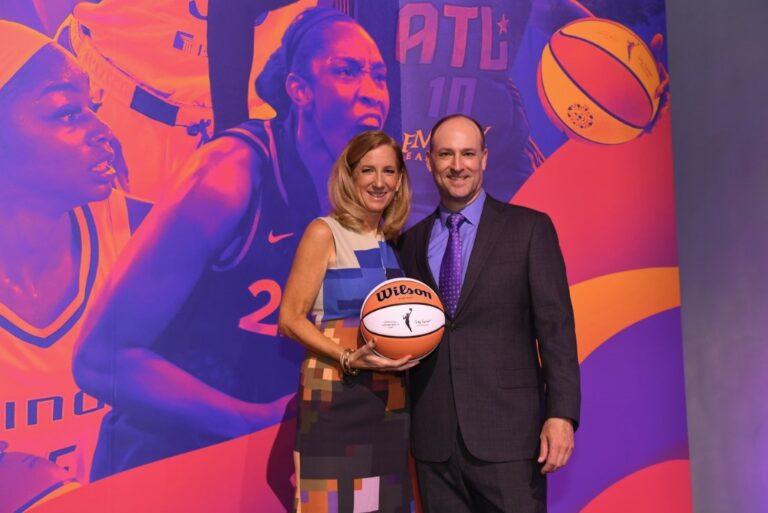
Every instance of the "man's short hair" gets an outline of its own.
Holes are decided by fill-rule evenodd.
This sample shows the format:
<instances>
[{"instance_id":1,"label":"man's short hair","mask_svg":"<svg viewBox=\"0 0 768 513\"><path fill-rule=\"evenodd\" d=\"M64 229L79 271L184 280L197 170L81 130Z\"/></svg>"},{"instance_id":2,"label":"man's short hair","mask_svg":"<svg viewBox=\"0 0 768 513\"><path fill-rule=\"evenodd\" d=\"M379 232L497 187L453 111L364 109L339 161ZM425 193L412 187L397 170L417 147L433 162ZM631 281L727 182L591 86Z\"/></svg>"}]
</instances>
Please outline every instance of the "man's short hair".
<instances>
[{"instance_id":1,"label":"man's short hair","mask_svg":"<svg viewBox=\"0 0 768 513\"><path fill-rule=\"evenodd\" d=\"M463 118L473 123L479 131L481 139L481 148L485 149L486 145L484 128L482 126L477 120L467 115L459 113L455 113L446 116L437 121L432 128L430 133L429 146L431 152L433 149L432 137L440 126L446 122L458 118Z\"/></svg>"}]
</instances>

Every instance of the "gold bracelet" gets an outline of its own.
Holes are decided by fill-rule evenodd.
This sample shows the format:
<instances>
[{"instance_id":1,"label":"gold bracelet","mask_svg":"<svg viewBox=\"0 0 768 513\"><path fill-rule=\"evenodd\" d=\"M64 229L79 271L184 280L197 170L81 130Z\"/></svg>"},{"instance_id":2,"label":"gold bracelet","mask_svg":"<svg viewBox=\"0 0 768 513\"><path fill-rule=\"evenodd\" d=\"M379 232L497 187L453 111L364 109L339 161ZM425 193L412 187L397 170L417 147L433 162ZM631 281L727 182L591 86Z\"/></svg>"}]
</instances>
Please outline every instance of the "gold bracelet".
<instances>
[{"instance_id":1,"label":"gold bracelet","mask_svg":"<svg viewBox=\"0 0 768 513\"><path fill-rule=\"evenodd\" d=\"M344 353L343 364L343 369L345 374L348 375L354 375L353 370L350 365L349 360L352 350L350 349L345 349Z\"/></svg>"},{"instance_id":2,"label":"gold bracelet","mask_svg":"<svg viewBox=\"0 0 768 513\"><path fill-rule=\"evenodd\" d=\"M361 369L352 368L349 361L349 358L353 351L347 347L340 356L340 363L342 370L343 374L353 376L358 375Z\"/></svg>"},{"instance_id":3,"label":"gold bracelet","mask_svg":"<svg viewBox=\"0 0 768 513\"><path fill-rule=\"evenodd\" d=\"M350 371L349 370L349 361L348 363L349 356L351 352L350 349L345 349L342 354L341 357L341 365L343 374L348 375L349 375Z\"/></svg>"}]
</instances>

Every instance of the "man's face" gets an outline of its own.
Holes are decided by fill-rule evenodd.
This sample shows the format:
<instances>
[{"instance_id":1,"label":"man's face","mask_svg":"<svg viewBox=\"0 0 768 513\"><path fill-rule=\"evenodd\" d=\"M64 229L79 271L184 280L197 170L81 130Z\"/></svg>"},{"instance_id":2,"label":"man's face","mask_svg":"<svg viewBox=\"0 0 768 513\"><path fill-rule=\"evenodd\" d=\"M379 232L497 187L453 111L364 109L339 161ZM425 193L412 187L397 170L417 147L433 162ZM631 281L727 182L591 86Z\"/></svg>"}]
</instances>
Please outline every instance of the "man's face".
<instances>
[{"instance_id":1,"label":"man's face","mask_svg":"<svg viewBox=\"0 0 768 513\"><path fill-rule=\"evenodd\" d=\"M457 211L474 200L481 190L483 175L487 162L487 149L482 147L482 137L474 123L461 117L445 121L431 137L431 149L427 161L427 165L438 188L443 205L450 210Z\"/></svg>"}]
</instances>

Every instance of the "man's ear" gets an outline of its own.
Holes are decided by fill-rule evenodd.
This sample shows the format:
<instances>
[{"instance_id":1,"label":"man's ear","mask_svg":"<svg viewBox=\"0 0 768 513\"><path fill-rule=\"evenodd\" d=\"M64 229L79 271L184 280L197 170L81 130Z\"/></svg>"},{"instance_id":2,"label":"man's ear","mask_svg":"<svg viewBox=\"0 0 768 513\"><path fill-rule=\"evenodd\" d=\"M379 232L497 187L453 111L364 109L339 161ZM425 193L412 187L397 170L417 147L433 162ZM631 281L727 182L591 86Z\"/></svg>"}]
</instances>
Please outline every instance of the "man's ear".
<instances>
[{"instance_id":1,"label":"man's ear","mask_svg":"<svg viewBox=\"0 0 768 513\"><path fill-rule=\"evenodd\" d=\"M287 75L285 86L286 92L291 99L293 103L300 107L307 107L313 100L313 92L308 82L302 77L292 72Z\"/></svg>"}]
</instances>

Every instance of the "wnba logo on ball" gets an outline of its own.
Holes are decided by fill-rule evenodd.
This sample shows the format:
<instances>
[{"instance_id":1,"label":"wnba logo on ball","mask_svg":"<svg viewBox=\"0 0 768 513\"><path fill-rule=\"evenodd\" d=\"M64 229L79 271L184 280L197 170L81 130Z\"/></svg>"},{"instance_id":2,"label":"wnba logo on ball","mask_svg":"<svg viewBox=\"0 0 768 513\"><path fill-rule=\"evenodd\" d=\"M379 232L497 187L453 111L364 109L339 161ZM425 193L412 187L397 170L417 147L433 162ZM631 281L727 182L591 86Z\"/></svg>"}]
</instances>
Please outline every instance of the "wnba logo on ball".
<instances>
[{"instance_id":1,"label":"wnba logo on ball","mask_svg":"<svg viewBox=\"0 0 768 513\"><path fill-rule=\"evenodd\" d=\"M376 299L381 302L394 296L413 295L420 296L432 299L432 293L427 290L419 288L413 288L409 287L404 284L400 284L399 286L392 286L376 291Z\"/></svg>"},{"instance_id":2,"label":"wnba logo on ball","mask_svg":"<svg viewBox=\"0 0 768 513\"><path fill-rule=\"evenodd\" d=\"M361 319L360 329L363 340L376 339L376 352L380 355L395 359L408 355L416 359L426 356L439 344L444 331L445 317L442 303L436 293L427 285L420 281L407 278L396 278L381 283L368 294L363 302L360 315Z\"/></svg>"}]
</instances>

